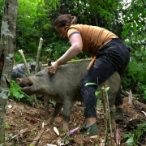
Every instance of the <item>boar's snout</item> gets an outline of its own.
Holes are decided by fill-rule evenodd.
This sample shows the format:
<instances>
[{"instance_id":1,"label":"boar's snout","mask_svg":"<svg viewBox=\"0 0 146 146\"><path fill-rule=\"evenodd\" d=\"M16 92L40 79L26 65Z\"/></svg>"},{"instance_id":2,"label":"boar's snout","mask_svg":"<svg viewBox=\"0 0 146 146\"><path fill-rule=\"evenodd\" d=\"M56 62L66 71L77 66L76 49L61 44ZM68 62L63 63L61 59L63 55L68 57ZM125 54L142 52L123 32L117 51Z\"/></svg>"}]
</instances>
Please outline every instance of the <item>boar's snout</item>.
<instances>
[{"instance_id":1,"label":"boar's snout","mask_svg":"<svg viewBox=\"0 0 146 146\"><path fill-rule=\"evenodd\" d=\"M16 81L18 86L19 85L21 88L22 86L21 91L22 91L27 94L29 95L33 94L31 92L31 87L33 86L33 82L27 77L22 79L17 78Z\"/></svg>"}]
</instances>

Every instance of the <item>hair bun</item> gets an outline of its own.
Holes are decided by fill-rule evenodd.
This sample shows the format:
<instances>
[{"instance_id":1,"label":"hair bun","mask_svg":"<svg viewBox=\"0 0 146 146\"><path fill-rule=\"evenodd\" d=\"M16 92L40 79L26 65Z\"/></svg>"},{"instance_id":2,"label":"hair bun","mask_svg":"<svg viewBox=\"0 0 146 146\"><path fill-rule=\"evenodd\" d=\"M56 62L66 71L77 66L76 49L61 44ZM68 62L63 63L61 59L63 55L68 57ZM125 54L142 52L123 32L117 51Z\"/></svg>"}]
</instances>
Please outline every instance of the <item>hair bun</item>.
<instances>
[{"instance_id":1,"label":"hair bun","mask_svg":"<svg viewBox=\"0 0 146 146\"><path fill-rule=\"evenodd\" d=\"M77 17L75 16L71 16L71 14L64 14L59 16L58 16L56 20L54 22L54 26L57 27L62 27L66 26L66 22L67 23L70 25L78 23L77 22Z\"/></svg>"}]
</instances>

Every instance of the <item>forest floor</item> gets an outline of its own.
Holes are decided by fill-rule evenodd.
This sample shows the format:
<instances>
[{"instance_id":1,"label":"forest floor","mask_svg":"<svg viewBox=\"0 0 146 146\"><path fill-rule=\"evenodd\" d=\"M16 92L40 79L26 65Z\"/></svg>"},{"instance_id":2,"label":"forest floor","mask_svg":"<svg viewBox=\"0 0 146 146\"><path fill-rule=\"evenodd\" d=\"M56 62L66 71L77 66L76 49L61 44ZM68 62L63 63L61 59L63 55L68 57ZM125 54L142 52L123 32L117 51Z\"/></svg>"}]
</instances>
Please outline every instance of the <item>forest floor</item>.
<instances>
[{"instance_id":1,"label":"forest floor","mask_svg":"<svg viewBox=\"0 0 146 146\"><path fill-rule=\"evenodd\" d=\"M8 101L8 107L6 115L6 146L29 146L31 142L36 141L35 137L36 138L38 134L42 131L42 124L44 121L44 108L43 104L40 104L39 108L35 108L27 104L13 101L14 100L10 99ZM103 109L101 104L99 103L97 110L97 123L99 131L99 135L98 138L91 139L84 136L80 134L80 130L79 130L70 136L66 136L66 135L62 130L63 117L62 110L55 119L53 123L44 127L44 131L39 140L38 141L37 146L53 146L58 145L56 146L66 145L68 145L64 143L68 143L69 146L103 146L102 139L103 139L105 134L104 119L104 114ZM125 146L126 144L125 143L128 138L123 138L127 135L131 133L135 128L139 127L141 122L145 121L146 117L145 113L141 112L142 109L134 107L131 106L128 101L129 101L128 97L124 97L123 99L124 105L123 103L124 109L123 107L124 113L124 121L119 123L117 123L117 128L118 127L121 133L121 146ZM69 129L71 130L77 127L82 127L84 123L84 110L80 102L75 102L72 112L71 119L69 125ZM140 137L137 145L146 146L146 128L145 131ZM51 103L49 106L49 116L52 114L54 106ZM54 132L53 127L57 127L58 131L59 129L60 134L59 136Z\"/></svg>"}]
</instances>

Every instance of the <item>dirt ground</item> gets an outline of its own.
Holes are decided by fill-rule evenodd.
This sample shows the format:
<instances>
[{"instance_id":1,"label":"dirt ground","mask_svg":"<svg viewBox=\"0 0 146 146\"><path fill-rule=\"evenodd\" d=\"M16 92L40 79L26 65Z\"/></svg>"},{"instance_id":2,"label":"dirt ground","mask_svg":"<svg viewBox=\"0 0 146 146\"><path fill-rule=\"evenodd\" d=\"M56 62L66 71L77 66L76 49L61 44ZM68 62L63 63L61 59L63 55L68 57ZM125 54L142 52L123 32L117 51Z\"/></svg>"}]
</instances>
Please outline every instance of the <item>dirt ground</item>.
<instances>
[{"instance_id":1,"label":"dirt ground","mask_svg":"<svg viewBox=\"0 0 146 146\"><path fill-rule=\"evenodd\" d=\"M61 111L55 119L52 125L45 125L43 129L44 131L41 136L39 140L37 141L36 138L42 131L42 127L44 120L44 107L41 103L39 108L35 108L29 105L22 103L17 103L9 98L8 103L8 107L6 117L6 146L28 146L33 142L37 142L37 144L37 146L55 146L55 145L59 146L63 145L76 146L102 146L105 144L101 141L104 139L105 132L104 121L104 114L103 109L101 104L99 103L97 110L97 122L99 131L99 135L97 138L91 139L87 137L80 134L80 129L70 136L70 137L65 134L66 133L62 131L63 116ZM140 122L140 121L145 119L146 115L143 113L137 108L131 106L128 102L129 101L128 97L124 97L126 98L123 98L124 106L124 121L116 124L120 131L123 138L123 133L132 130L136 127L137 127ZM84 123L84 110L80 102L75 102L74 106L72 110L71 121L70 119L69 128L70 130L74 129L77 127L83 128L82 127ZM142 137L140 141L140 145L146 145L146 133ZM52 113L54 108L52 104L50 104L49 111L49 117ZM55 133L53 129L55 126L59 131L60 135L59 136ZM120 145L124 146L126 140L121 138L122 140Z\"/></svg>"}]
</instances>

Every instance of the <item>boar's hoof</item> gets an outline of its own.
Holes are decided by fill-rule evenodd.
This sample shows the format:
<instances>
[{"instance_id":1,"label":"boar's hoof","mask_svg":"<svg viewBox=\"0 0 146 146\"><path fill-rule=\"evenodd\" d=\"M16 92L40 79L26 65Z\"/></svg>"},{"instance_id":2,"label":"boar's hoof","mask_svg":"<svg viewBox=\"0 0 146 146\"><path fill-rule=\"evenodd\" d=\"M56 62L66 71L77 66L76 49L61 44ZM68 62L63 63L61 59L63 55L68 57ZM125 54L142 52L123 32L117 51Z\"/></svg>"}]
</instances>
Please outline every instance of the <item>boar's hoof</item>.
<instances>
[{"instance_id":1,"label":"boar's hoof","mask_svg":"<svg viewBox=\"0 0 146 146\"><path fill-rule=\"evenodd\" d=\"M63 121L63 130L67 132L69 131L68 124L67 122Z\"/></svg>"}]
</instances>

